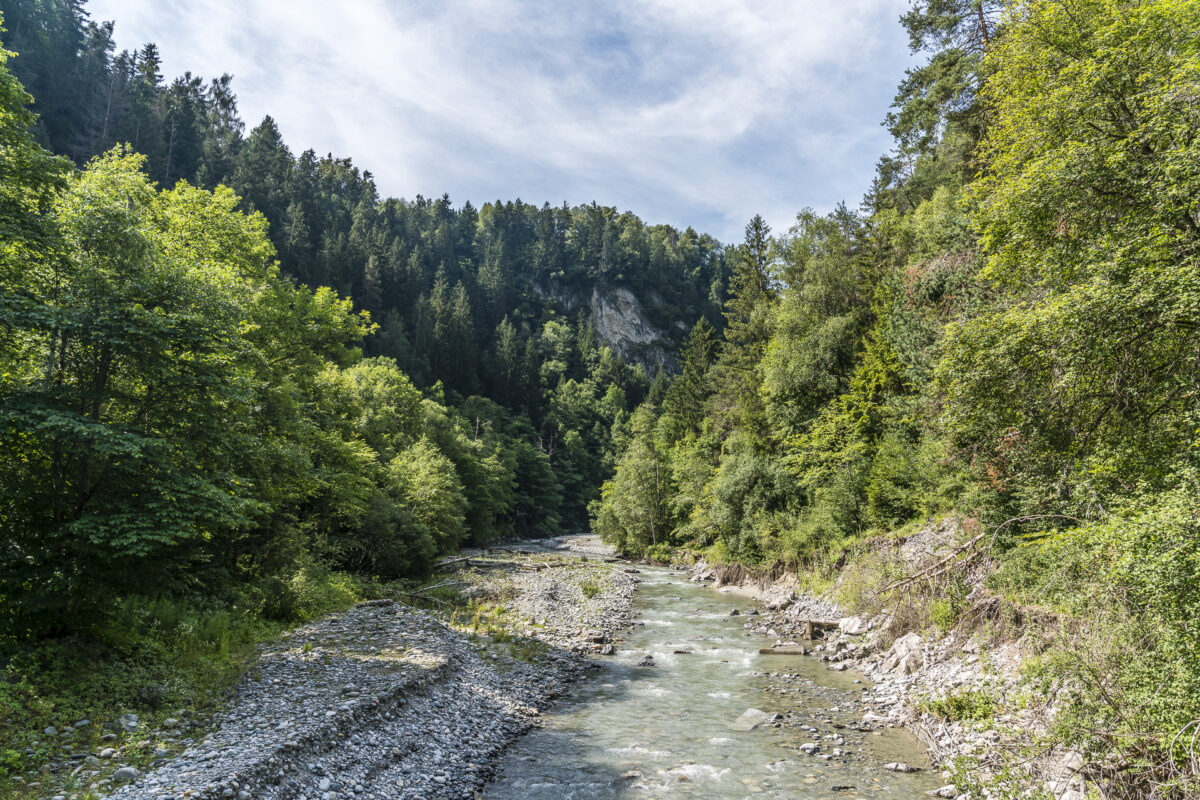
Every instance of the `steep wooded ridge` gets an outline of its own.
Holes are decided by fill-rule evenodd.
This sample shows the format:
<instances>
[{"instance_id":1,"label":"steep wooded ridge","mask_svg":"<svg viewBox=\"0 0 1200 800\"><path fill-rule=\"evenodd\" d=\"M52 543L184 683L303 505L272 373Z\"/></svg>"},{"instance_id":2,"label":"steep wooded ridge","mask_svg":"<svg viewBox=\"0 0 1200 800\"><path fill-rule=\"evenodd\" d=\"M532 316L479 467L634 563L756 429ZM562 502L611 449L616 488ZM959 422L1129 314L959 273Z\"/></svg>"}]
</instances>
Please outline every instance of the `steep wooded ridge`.
<instances>
[{"instance_id":1,"label":"steep wooded ridge","mask_svg":"<svg viewBox=\"0 0 1200 800\"><path fill-rule=\"evenodd\" d=\"M381 199L370 174L344 158L291 153L271 119L245 132L228 75L207 83L190 75L164 82L155 46L115 55L111 23L91 22L82 2L4 2L0 84L0 624L0 772L27 773L54 762L41 730L162 702L199 703L228 682L250 644L277 629L378 593L382 581L422 579L438 557L465 545L580 528L612 464L615 438L638 403L664 392L679 343L699 318L719 323L726 276L724 247L710 236L658 225L601 205L538 207L519 201L453 206L448 198Z\"/></svg>"},{"instance_id":2,"label":"steep wooded ridge","mask_svg":"<svg viewBox=\"0 0 1200 800\"><path fill-rule=\"evenodd\" d=\"M600 205L540 208L518 201L453 207L448 199L380 199L371 176L347 159L290 153L270 117L244 135L228 75L207 83L188 75L164 83L155 46L113 55L112 24L88 21L82 3L2 3L14 74L32 93L37 122L25 117L15 83L10 97L12 135L29 125L37 142L74 160L79 173L23 141L46 168L12 176L36 183L42 204L22 219L54 244L30 248L35 261L8 276L14 299L5 322L16 335L6 391L13 435L8 524L20 529L8 598L61 624L85 594L86 573L127 575L123 589L154 592L176 584L178 567L205 584L272 574L302 551L334 567L389 577L420 574L433 556L458 544L586 526L586 507L611 467L611 432L674 369L677 344L699 317L718 321L725 274L723 246L709 236L656 225ZM96 225L117 212L126 230ZM73 541L65 554L52 552L59 536Z\"/></svg>"},{"instance_id":3,"label":"steep wooded ridge","mask_svg":"<svg viewBox=\"0 0 1200 800\"><path fill-rule=\"evenodd\" d=\"M703 553L708 563L756 566L762 577L793 571L805 587L887 627L863 652L884 655L891 643L946 638L926 654L927 662L966 657L959 649L1018 642L1025 655L1019 692L926 679L925 725L1017 725L1026 706L1050 703L1043 719L1007 747L993 738L982 751L992 796L1096 791L1104 796L1195 797L1200 791L1200 483L1200 381L1200 4L1192 0L927 0L903 16L914 50L930 58L905 76L887 121L898 142L859 212L801 213L794 228L773 238L755 221L734 261L723 337L697 329L684 347L680 373L661 403L647 401L633 413L630 439L596 509L595 530L627 552L667 559L680 548ZM906 537L948 526L955 536L925 560L896 557ZM1051 784L1029 767L1054 748L1069 753L1070 776Z\"/></svg>"},{"instance_id":4,"label":"steep wooded ridge","mask_svg":"<svg viewBox=\"0 0 1200 800\"><path fill-rule=\"evenodd\" d=\"M989 728L1044 700L1048 710L1017 741L993 743L959 786L981 796L1026 796L1049 789L1027 766L1039 752L1069 752L1072 774L1054 790L1127 797L1200 796L1200 87L1200 0L916 0L901 20L924 63L903 76L887 125L896 138L859 210L801 211L790 230L773 234L757 216L736 248L604 207L386 199L349 159L290 153L270 118L245 134L228 76L207 82L188 75L164 84L155 47L114 55L111 25L88 22L80 1L1 2L9 54L0 55L0 623L6 665L0 719L49 721L153 700L140 694L170 674L174 693L204 685L204 665L278 621L304 620L373 591L372 579L416 577L456 546L586 524L628 554L664 560L698 555L738 576L784 574L875 626L827 652L889 654L872 669L983 656L990 642L1024 657L1004 689L923 682L925 724ZM26 771L46 757L23 736L4 734L0 771ZM911 559L901 551L934 531L938 548ZM918 660L914 642L943 637Z\"/></svg>"}]
</instances>

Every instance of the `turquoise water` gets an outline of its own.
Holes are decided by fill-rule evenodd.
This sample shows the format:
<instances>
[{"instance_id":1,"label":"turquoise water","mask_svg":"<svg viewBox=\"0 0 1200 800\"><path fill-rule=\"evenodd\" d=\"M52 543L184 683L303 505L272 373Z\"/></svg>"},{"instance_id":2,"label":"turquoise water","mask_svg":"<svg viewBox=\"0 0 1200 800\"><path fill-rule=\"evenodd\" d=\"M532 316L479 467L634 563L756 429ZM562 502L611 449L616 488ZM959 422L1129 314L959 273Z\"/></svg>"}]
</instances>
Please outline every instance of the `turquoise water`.
<instances>
[{"instance_id":1,"label":"turquoise water","mask_svg":"<svg viewBox=\"0 0 1200 800\"><path fill-rule=\"evenodd\" d=\"M867 706L861 702L862 687L853 674L832 672L813 658L759 655L757 649L770 643L743 630L744 616L729 617L729 609L751 610L753 602L689 582L683 574L663 569L644 569L635 612L640 623L628 632L615 655L604 660L592 677L576 686L571 699L546 717L545 726L524 737L510 750L496 779L482 793L486 800L587 800L603 798L917 798L943 783L928 767L921 748L907 733L890 729L879 733L855 730ZM783 718L748 730L737 721L750 708ZM919 773L901 774L883 769L884 762L902 761L925 768ZM799 748L813 742L820 748L811 756ZM656 666L637 666L649 655Z\"/></svg>"}]
</instances>

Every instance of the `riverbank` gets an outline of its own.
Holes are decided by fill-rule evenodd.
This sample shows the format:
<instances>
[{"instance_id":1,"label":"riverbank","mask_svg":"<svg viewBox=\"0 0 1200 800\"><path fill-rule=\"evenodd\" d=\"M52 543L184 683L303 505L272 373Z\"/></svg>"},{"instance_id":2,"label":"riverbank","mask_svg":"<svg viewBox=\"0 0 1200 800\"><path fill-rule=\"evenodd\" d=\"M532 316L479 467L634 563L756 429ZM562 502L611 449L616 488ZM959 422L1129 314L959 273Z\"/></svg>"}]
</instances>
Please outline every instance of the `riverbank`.
<instances>
[{"instance_id":1,"label":"riverbank","mask_svg":"<svg viewBox=\"0 0 1200 800\"><path fill-rule=\"evenodd\" d=\"M612 646L628 620L637 578L610 565L559 556L496 550L450 566L436 581L447 585L422 609L388 598L370 601L301 627L260 648L252 667L210 720L168 719L153 727L134 719L123 720L130 728L72 759L71 772L47 775L38 796L75 800L109 793L122 800L283 800L372 800L386 798L462 798L485 783L506 746L540 720L541 711L585 673L590 654Z\"/></svg>"},{"instance_id":2,"label":"riverbank","mask_svg":"<svg viewBox=\"0 0 1200 800\"><path fill-rule=\"evenodd\" d=\"M722 594L688 579L686 571L638 565L640 583L634 608L635 620L612 656L598 661L596 671L571 689L570 698L507 752L497 777L482 791L487 800L611 800L616 797L662 797L721 800L754 796L769 800L826 800L830 797L913 799L941 785L912 736L898 729L861 724L865 683L848 673L830 672L817 660L761 653L772 641L742 626L764 612L760 604ZM888 768L888 764L916 767L911 773Z\"/></svg>"},{"instance_id":3,"label":"riverbank","mask_svg":"<svg viewBox=\"0 0 1200 800\"><path fill-rule=\"evenodd\" d=\"M745 629L768 637L781 647L801 648L831 671L857 673L870 683L860 724L908 729L921 740L946 782L938 796L957 797L981 789L1001 777L1010 784L1015 763L1023 785L1038 788L1059 800L1083 800L1087 787L1079 772L1083 757L1075 751L1039 745L1056 710L1054 694L1026 679L1026 670L1050 645L1045 628L1020 619L1020 610L1006 609L984 586L990 567L983 563L957 577L962 609L950 620L937 619L942 594L909 591L903 600L879 601L872 592L884 586L877 564L847 562L830 588L817 594L807 590L796 575L780 571L756 574L736 565L712 565L700 560L689 567L692 580L713 585L719 591L755 599L770 608L769 612L744 623ZM964 537L955 520L934 521L895 544L886 557L895 561L885 573L919 575L942 562L960 546Z\"/></svg>"}]
</instances>

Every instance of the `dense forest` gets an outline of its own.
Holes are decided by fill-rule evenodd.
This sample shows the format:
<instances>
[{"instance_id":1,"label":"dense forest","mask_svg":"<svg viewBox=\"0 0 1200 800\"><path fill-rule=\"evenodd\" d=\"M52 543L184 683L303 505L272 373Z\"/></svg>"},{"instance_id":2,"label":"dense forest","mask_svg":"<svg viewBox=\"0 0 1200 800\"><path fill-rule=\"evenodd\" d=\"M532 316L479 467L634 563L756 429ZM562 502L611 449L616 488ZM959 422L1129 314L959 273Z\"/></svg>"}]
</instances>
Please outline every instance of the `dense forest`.
<instances>
[{"instance_id":1,"label":"dense forest","mask_svg":"<svg viewBox=\"0 0 1200 800\"><path fill-rule=\"evenodd\" d=\"M7 535L0 590L12 628L54 631L87 618L96 585L131 593L248 586L287 616L283 577L309 561L380 577L421 575L438 553L511 535L549 534L586 525L586 506L612 468L612 432L648 394L663 391L678 338L700 317L719 322L725 275L725 249L710 236L659 226L596 204L574 208L509 201L454 207L448 198L380 199L371 176L346 158L291 153L270 117L245 134L228 75L206 82L190 75L164 81L155 45L114 55L113 24L89 20L82 2L5 2L5 70L10 235L4 277L3 522ZM596 333L594 301L619 288L644 298L640 321L662 332L658 342L607 342Z\"/></svg>"},{"instance_id":2,"label":"dense forest","mask_svg":"<svg viewBox=\"0 0 1200 800\"><path fill-rule=\"evenodd\" d=\"M987 587L1011 606L1058 619L1061 638L1030 679L1067 697L1053 735L1094 755L1128 796L1187 796L1185 731L1200 718L1200 27L1200 0L917 0L901 20L922 63L903 76L885 124L895 139L860 207L801 212L786 232L753 218L736 246L594 204L580 207L379 198L371 174L345 158L290 151L270 117L246 133L229 77L163 79L155 46L115 53L112 23L89 20L81 0L4 1L0 85L0 631L9 647L76 634L100 641L128 598L171 598L289 621L310 614L312 588L329 570L382 579L422 576L441 553L511 535L549 534L588 525L627 554L667 560L684 551L755 567L779 565L820 580L929 520L954 516L991 564ZM632 348L598 334L594 298L629 290L662 340ZM962 584L947 582L925 599L948 625L967 609Z\"/></svg>"},{"instance_id":3,"label":"dense forest","mask_svg":"<svg viewBox=\"0 0 1200 800\"><path fill-rule=\"evenodd\" d=\"M595 529L628 552L663 556L678 545L705 550L711 560L784 564L819 575L866 557L895 531L953 511L998 566L988 586L1018 607L1048 609L1086 631L1047 659L1042 679L1070 688L1071 707L1059 717L1059 741L1101 756L1134 797L1185 789L1187 749L1177 738L1200 718L1200 437L1200 4L1192 0L1031 0L1014 3L932 0L915 4L902 20L924 64L905 75L886 123L896 140L860 210L799 214L793 227L773 237L757 219L734 257L724 334L696 327L682 351L682 372L659 403L651 397L634 412L628 441L595 509ZM933 599L948 626L970 606L953 581Z\"/></svg>"}]
</instances>

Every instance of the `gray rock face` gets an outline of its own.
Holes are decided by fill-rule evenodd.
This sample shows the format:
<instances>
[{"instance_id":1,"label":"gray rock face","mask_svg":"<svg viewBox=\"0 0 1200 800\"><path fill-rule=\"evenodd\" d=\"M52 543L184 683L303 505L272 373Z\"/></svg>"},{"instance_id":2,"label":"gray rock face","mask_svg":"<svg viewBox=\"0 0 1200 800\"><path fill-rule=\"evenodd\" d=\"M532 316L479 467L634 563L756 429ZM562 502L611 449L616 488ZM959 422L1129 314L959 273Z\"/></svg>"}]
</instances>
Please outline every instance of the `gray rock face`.
<instances>
[{"instance_id":1,"label":"gray rock face","mask_svg":"<svg viewBox=\"0 0 1200 800\"><path fill-rule=\"evenodd\" d=\"M603 293L597 287L593 289L589 305L597 334L622 358L640 362L650 375L655 374L660 367L670 372L676 371L677 367L674 357L670 354L672 347L662 332L653 326L645 316L637 297L628 289L621 287Z\"/></svg>"}]
</instances>

